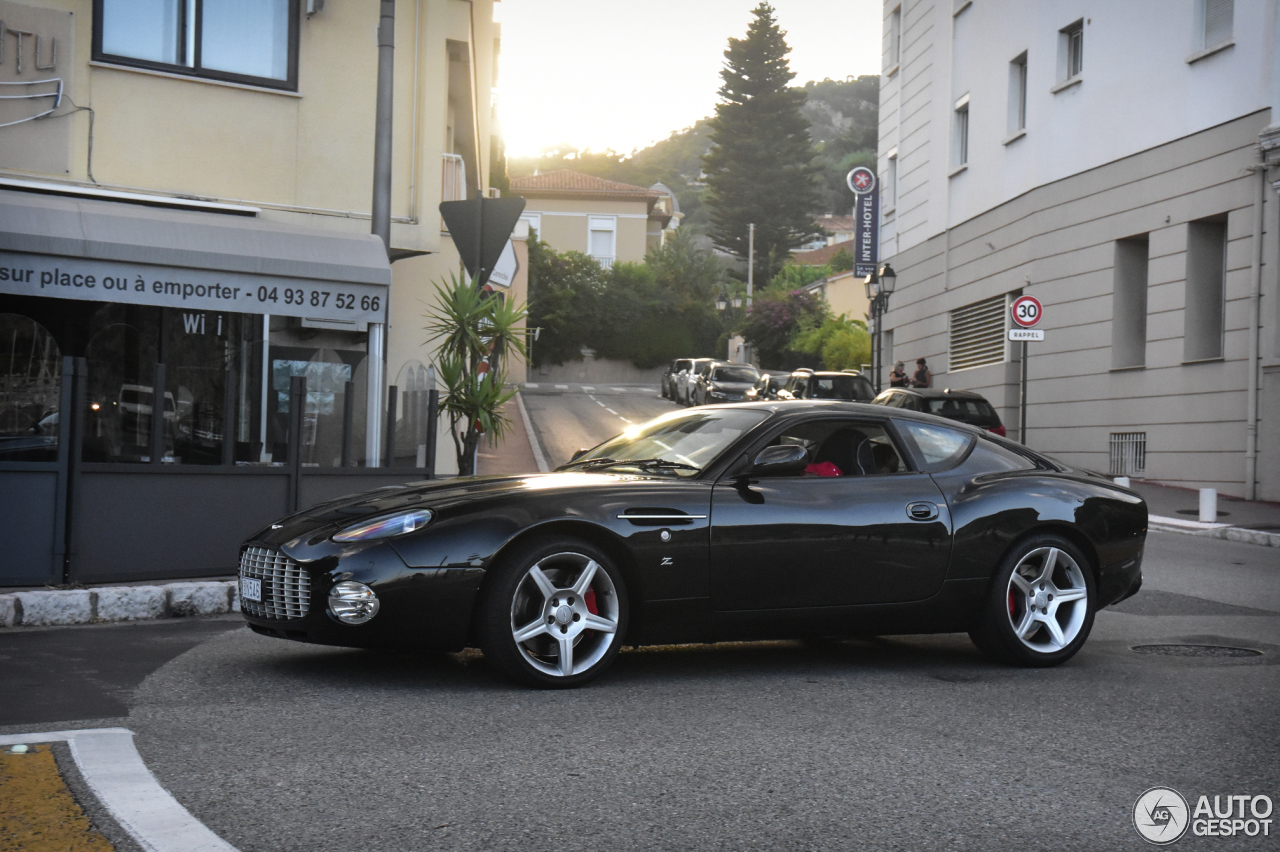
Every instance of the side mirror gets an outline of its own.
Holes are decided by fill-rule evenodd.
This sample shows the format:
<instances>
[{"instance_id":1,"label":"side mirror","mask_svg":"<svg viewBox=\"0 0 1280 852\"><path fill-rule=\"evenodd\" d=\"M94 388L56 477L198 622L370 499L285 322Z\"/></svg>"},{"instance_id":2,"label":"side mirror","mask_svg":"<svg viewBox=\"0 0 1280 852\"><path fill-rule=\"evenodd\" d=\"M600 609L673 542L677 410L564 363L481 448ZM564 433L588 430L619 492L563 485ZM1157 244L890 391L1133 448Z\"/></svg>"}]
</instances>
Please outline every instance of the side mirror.
<instances>
[{"instance_id":1,"label":"side mirror","mask_svg":"<svg viewBox=\"0 0 1280 852\"><path fill-rule=\"evenodd\" d=\"M581 448L574 452L570 460L571 462L577 460L584 455L589 452L589 448Z\"/></svg>"},{"instance_id":2,"label":"side mirror","mask_svg":"<svg viewBox=\"0 0 1280 852\"><path fill-rule=\"evenodd\" d=\"M802 472L806 466L807 458L807 452L803 447L787 444L768 447L762 450L753 460L751 472L770 475L782 475Z\"/></svg>"}]
</instances>

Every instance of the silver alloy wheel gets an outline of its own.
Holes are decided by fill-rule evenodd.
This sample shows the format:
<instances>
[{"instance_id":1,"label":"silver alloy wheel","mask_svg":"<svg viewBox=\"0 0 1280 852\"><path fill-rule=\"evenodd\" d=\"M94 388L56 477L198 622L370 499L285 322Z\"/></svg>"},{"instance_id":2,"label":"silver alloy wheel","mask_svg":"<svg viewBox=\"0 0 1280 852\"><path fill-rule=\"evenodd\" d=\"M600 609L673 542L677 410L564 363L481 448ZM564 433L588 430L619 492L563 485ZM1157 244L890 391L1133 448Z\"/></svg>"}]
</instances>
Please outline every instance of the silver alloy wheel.
<instances>
[{"instance_id":1,"label":"silver alloy wheel","mask_svg":"<svg viewBox=\"0 0 1280 852\"><path fill-rule=\"evenodd\" d=\"M606 655L616 638L620 613L617 591L608 573L592 558L576 552L561 552L544 557L528 569L517 585L511 608L511 635L525 661L539 671L554 677L567 677L587 671Z\"/></svg>"},{"instance_id":2,"label":"silver alloy wheel","mask_svg":"<svg viewBox=\"0 0 1280 852\"><path fill-rule=\"evenodd\" d=\"M1023 645L1035 652L1046 654L1060 651L1076 639L1085 623L1089 605L1087 588L1083 570L1067 552L1055 547L1042 547L1031 551L1023 557L1010 575L1007 593L1008 614L1014 634Z\"/></svg>"}]
</instances>

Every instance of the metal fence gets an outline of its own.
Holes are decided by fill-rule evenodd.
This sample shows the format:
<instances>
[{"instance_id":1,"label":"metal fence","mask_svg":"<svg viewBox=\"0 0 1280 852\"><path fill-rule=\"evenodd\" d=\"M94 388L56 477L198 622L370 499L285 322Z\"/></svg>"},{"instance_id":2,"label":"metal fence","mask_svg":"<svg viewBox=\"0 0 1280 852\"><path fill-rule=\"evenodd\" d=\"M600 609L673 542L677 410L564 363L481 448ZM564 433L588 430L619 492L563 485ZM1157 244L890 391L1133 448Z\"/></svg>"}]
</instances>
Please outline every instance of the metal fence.
<instances>
[{"instance_id":1,"label":"metal fence","mask_svg":"<svg viewBox=\"0 0 1280 852\"><path fill-rule=\"evenodd\" d=\"M1121 433L1111 433L1109 438L1110 474L1114 476L1141 474L1145 471L1146 432L1123 432Z\"/></svg>"}]
</instances>

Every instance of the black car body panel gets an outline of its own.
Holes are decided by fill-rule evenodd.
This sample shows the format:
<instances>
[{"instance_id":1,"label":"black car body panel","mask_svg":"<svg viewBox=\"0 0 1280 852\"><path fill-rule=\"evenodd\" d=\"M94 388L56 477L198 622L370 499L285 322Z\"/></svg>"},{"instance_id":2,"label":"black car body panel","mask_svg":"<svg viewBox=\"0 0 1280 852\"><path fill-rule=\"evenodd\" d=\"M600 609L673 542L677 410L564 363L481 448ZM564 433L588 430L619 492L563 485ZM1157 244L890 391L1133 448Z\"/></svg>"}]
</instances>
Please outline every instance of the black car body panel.
<instances>
[{"instance_id":1,"label":"black car body panel","mask_svg":"<svg viewBox=\"0 0 1280 852\"><path fill-rule=\"evenodd\" d=\"M695 473L570 470L524 476L458 478L386 488L317 505L257 532L244 546L275 550L297 563L309 580L309 611L301 618L269 618L244 612L246 620L259 633L302 641L358 647L401 646L455 650L473 643L474 611L486 576L505 555L550 534L587 541L617 562L632 602L628 645L798 636L946 632L968 629L987 596L994 568L1013 544L1032 533L1054 530L1076 542L1091 560L1101 607L1131 595L1139 585L1148 512L1140 497L1099 477L1072 470L975 429L931 417L862 404L795 401L706 407L670 416L686 417L714 410L759 410L763 421ZM906 467L897 473L824 479L810 476L766 476L751 468L751 458L791 424L833 418L874 425L896 441ZM970 446L948 469L936 470L902 434L903 420L942 424L969 436ZM415 508L430 509L435 515L425 528L393 538L340 544L332 535L361 521ZM329 589L348 579L374 589L383 608L364 625L343 624L327 610Z\"/></svg>"}]
</instances>

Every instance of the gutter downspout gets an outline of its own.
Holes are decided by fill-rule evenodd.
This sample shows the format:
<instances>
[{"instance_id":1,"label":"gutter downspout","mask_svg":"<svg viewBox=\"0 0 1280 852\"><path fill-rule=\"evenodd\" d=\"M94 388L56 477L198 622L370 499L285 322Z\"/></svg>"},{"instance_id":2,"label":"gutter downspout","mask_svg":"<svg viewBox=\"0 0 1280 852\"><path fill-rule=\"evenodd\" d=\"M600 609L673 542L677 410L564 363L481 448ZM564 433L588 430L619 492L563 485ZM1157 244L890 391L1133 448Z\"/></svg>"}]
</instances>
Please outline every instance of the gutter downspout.
<instances>
[{"instance_id":1,"label":"gutter downspout","mask_svg":"<svg viewBox=\"0 0 1280 852\"><path fill-rule=\"evenodd\" d=\"M395 0L381 0L379 25L377 31L378 61L375 126L374 165L372 211L372 233L380 237L390 257L392 166L392 134ZM366 467L380 467L383 403L387 353L386 328L383 323L370 323L367 350L369 367L366 420ZM389 303L385 308L389 319Z\"/></svg>"},{"instance_id":2,"label":"gutter downspout","mask_svg":"<svg viewBox=\"0 0 1280 852\"><path fill-rule=\"evenodd\" d=\"M1249 303L1248 371L1245 460L1245 500L1257 500L1257 476L1260 350L1261 292L1262 287L1263 239L1264 207L1268 183L1266 165L1257 165L1249 168L1258 175L1258 193L1254 203L1253 240L1254 248L1251 271L1251 290Z\"/></svg>"}]
</instances>

